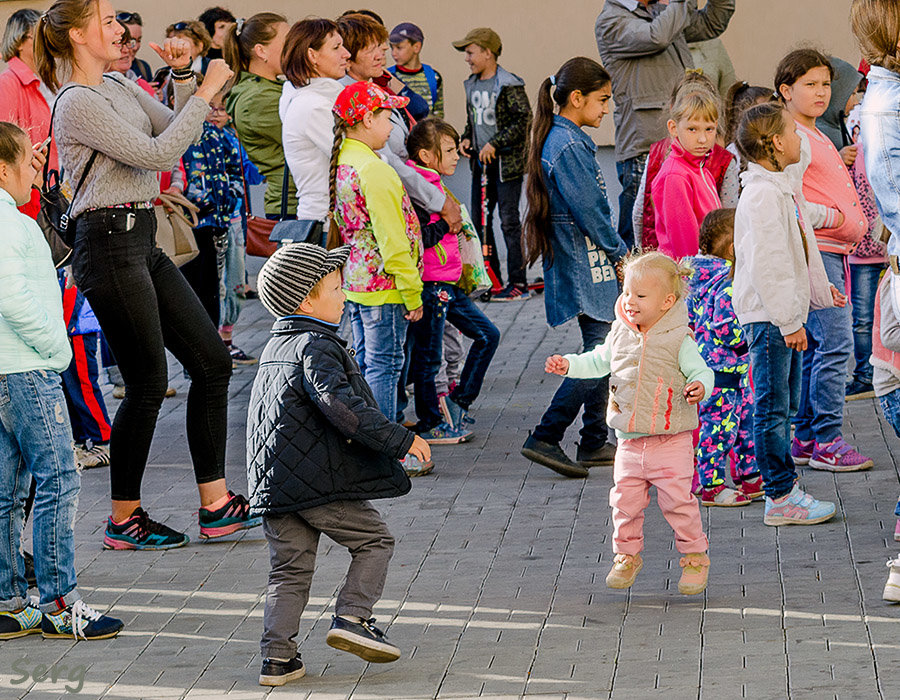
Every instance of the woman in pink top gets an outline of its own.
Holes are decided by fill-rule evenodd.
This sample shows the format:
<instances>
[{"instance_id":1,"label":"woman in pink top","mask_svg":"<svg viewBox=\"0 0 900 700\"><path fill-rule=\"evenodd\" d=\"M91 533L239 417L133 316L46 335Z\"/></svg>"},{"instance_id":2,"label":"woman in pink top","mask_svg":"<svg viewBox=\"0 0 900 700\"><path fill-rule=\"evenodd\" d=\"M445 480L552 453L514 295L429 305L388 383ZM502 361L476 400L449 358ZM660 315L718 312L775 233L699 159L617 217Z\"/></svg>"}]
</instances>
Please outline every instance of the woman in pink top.
<instances>
[{"instance_id":1,"label":"woman in pink top","mask_svg":"<svg viewBox=\"0 0 900 700\"><path fill-rule=\"evenodd\" d=\"M655 226L660 250L675 259L699 253L699 228L706 213L722 207L714 177L704 166L715 144L719 114L719 97L695 82L686 82L676 94L667 125L671 140L671 151L651 184L651 194L655 210Z\"/></svg>"},{"instance_id":2,"label":"woman in pink top","mask_svg":"<svg viewBox=\"0 0 900 700\"><path fill-rule=\"evenodd\" d=\"M848 170L837 148L816 126L816 121L828 107L834 70L827 57L813 49L797 49L784 57L776 70L775 87L787 110L795 119L805 155L800 164L792 166L802 178L802 194L809 206L804 206L797 216L809 216L830 282L840 290L847 288L848 257L866 232L868 225ZM808 349L804 352L800 408L794 419L795 435L790 449L794 462L827 471L854 471L872 468L874 462L860 454L842 439L842 429L846 366L853 351L852 319L850 306L811 310L807 323Z\"/></svg>"}]
</instances>

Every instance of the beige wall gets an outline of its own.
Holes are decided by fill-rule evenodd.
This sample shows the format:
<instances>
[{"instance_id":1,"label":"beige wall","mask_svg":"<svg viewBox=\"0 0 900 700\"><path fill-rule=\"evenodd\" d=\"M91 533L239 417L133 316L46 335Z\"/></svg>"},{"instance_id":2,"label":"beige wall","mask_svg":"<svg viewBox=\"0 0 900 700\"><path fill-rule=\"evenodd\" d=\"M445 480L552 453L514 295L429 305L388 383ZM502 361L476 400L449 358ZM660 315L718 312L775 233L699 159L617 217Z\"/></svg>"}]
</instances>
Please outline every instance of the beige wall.
<instances>
[{"instance_id":1,"label":"beige wall","mask_svg":"<svg viewBox=\"0 0 900 700\"><path fill-rule=\"evenodd\" d=\"M579 0L399 0L360 0L360 4L381 13L389 28L404 20L419 24L427 37L422 57L444 75L447 118L460 129L464 124L464 97L461 83L468 73L462 58L449 44L475 26L492 26L505 42L501 64L525 78L532 101L538 85L570 56L598 57L593 34L594 21L602 3ZM859 58L847 21L850 0L737 0L738 8L723 38L739 78L764 86L771 82L775 66L786 50L800 43L812 43L828 52L854 62ZM138 11L144 16L145 47L140 55L155 65L160 63L145 43L160 36L167 23L196 16L217 0L155 0L152 4L139 0L121 0L123 9ZM266 9L282 12L291 22L310 15L333 16L341 6L356 7L352 3L317 0L218 0L239 16ZM50 4L16 1L0 3L0 21L5 25L8 15L22 7L46 8ZM610 117L594 136L599 143L612 143L612 121Z\"/></svg>"}]
</instances>

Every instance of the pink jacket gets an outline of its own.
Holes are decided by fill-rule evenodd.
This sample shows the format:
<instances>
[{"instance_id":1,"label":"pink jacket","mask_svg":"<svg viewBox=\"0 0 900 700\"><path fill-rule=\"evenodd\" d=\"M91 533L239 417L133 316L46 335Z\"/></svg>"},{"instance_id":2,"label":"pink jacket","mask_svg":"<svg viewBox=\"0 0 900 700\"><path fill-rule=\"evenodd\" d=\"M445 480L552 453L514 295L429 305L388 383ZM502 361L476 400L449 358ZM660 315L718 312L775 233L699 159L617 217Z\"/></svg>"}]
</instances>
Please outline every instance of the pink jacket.
<instances>
[{"instance_id":1,"label":"pink jacket","mask_svg":"<svg viewBox=\"0 0 900 700\"><path fill-rule=\"evenodd\" d=\"M659 245L659 250L676 259L699 254L699 226L708 212L721 207L714 176L705 168L709 156L699 157L688 154L677 140L673 139L670 152L650 186L655 212L655 224Z\"/></svg>"},{"instance_id":2,"label":"pink jacket","mask_svg":"<svg viewBox=\"0 0 900 700\"><path fill-rule=\"evenodd\" d=\"M438 244L424 250L422 281L448 282L457 283L462 275L462 262L458 234L446 233ZM407 164L418 172L427 180L443 192L444 188L438 173L409 160ZM440 218L440 214L432 214L428 223L432 224Z\"/></svg>"},{"instance_id":3,"label":"pink jacket","mask_svg":"<svg viewBox=\"0 0 900 700\"><path fill-rule=\"evenodd\" d=\"M49 133L51 110L39 88L40 80L19 57L12 57L7 65L7 70L0 74L0 120L15 123L27 132L33 144L38 144L44 141ZM51 143L49 153L51 169L58 169L56 145Z\"/></svg>"}]
</instances>

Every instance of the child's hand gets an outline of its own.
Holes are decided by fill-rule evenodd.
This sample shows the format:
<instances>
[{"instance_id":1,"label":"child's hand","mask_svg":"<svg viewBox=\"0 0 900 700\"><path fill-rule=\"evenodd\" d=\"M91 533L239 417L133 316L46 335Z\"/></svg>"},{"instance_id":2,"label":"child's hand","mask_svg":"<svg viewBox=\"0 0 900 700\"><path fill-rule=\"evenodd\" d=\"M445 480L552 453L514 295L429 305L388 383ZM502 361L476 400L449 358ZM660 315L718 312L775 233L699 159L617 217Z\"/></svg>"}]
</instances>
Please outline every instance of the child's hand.
<instances>
[{"instance_id":1,"label":"child's hand","mask_svg":"<svg viewBox=\"0 0 900 700\"><path fill-rule=\"evenodd\" d=\"M807 337L804 327L795 332L784 337L784 340L788 348L799 351L805 351L807 348Z\"/></svg>"},{"instance_id":2,"label":"child's hand","mask_svg":"<svg viewBox=\"0 0 900 700\"><path fill-rule=\"evenodd\" d=\"M857 156L858 146L854 144L842 148L839 152L844 163L848 168L852 167Z\"/></svg>"},{"instance_id":3,"label":"child's hand","mask_svg":"<svg viewBox=\"0 0 900 700\"><path fill-rule=\"evenodd\" d=\"M405 314L404 318L411 322L416 322L422 319L423 313L423 307L421 306L416 309L409 311Z\"/></svg>"},{"instance_id":4,"label":"child's hand","mask_svg":"<svg viewBox=\"0 0 900 700\"><path fill-rule=\"evenodd\" d=\"M408 451L408 454L413 456L422 462L428 462L431 458L431 449L429 444L420 436L416 435L412 444Z\"/></svg>"},{"instance_id":5,"label":"child's hand","mask_svg":"<svg viewBox=\"0 0 900 700\"><path fill-rule=\"evenodd\" d=\"M461 139L459 146L459 150L462 156L467 157L471 157L469 150L471 146L471 141L468 139Z\"/></svg>"},{"instance_id":6,"label":"child's hand","mask_svg":"<svg viewBox=\"0 0 900 700\"><path fill-rule=\"evenodd\" d=\"M479 160L484 164L491 164L496 157L496 148L488 142L481 150L479 154Z\"/></svg>"},{"instance_id":7,"label":"child's hand","mask_svg":"<svg viewBox=\"0 0 900 700\"><path fill-rule=\"evenodd\" d=\"M833 300L834 306L841 308L846 306L847 300L847 296L843 294L833 285L830 287Z\"/></svg>"},{"instance_id":8,"label":"child's hand","mask_svg":"<svg viewBox=\"0 0 900 700\"><path fill-rule=\"evenodd\" d=\"M701 381L694 381L687 385L684 390L684 396L689 404L696 404L702 401L705 395L705 388Z\"/></svg>"},{"instance_id":9,"label":"child's hand","mask_svg":"<svg viewBox=\"0 0 900 700\"><path fill-rule=\"evenodd\" d=\"M564 376L567 374L569 367L569 361L560 355L555 355L548 357L545 363L545 372Z\"/></svg>"}]
</instances>

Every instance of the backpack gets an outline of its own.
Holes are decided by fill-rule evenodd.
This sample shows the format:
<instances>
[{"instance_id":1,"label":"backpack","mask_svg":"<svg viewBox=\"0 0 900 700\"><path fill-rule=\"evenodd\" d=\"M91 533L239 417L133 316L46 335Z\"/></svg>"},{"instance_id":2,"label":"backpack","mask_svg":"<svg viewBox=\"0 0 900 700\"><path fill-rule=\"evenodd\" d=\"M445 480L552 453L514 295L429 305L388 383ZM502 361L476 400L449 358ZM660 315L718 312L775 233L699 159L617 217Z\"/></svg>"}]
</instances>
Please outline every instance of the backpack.
<instances>
[{"instance_id":1,"label":"backpack","mask_svg":"<svg viewBox=\"0 0 900 700\"><path fill-rule=\"evenodd\" d=\"M431 96L430 105L432 112L437 101L438 97L437 93L438 89L437 73L429 64L423 64L422 69L425 75L429 88ZM398 69L396 65L386 69L397 78ZM399 78L402 82L402 78Z\"/></svg>"}]
</instances>

